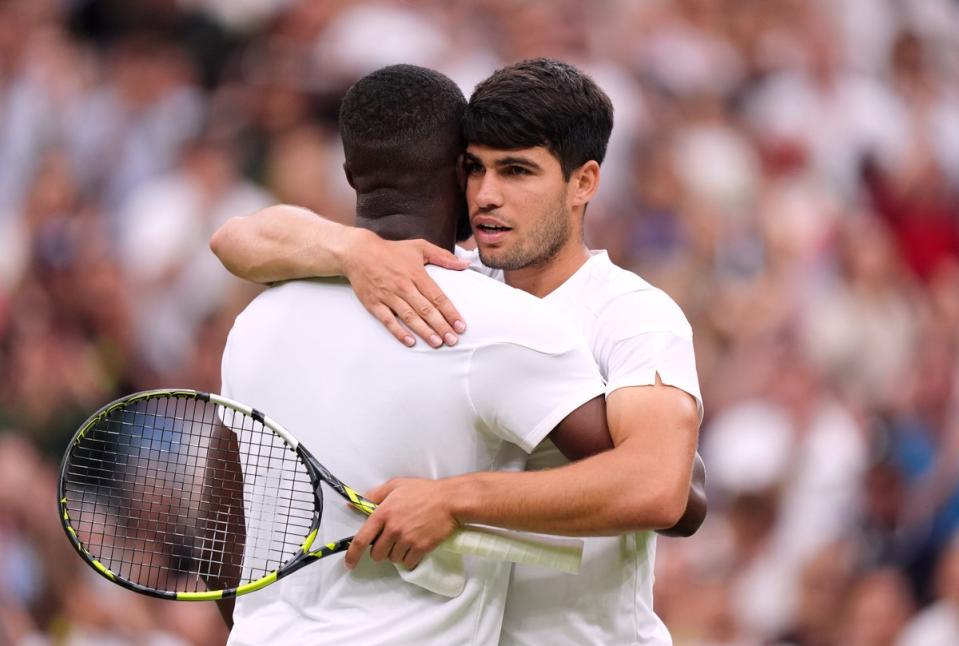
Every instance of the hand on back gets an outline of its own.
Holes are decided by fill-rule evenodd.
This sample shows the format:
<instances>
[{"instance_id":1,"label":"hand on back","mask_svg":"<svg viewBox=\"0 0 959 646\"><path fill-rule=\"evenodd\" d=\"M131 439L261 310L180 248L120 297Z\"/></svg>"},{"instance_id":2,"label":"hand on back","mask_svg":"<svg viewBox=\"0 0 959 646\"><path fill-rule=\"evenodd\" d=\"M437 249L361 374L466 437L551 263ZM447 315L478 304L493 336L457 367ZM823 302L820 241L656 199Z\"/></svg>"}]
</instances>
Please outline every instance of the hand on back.
<instances>
[{"instance_id":1,"label":"hand on back","mask_svg":"<svg viewBox=\"0 0 959 646\"><path fill-rule=\"evenodd\" d=\"M424 240L388 241L366 231L356 237L344 270L357 296L366 309L384 325L396 339L408 346L415 345L414 333L432 346L454 345L465 328L465 324L455 307L425 270L425 264L432 264L449 269L462 270L469 266L468 262L460 259L450 252Z\"/></svg>"}]
</instances>

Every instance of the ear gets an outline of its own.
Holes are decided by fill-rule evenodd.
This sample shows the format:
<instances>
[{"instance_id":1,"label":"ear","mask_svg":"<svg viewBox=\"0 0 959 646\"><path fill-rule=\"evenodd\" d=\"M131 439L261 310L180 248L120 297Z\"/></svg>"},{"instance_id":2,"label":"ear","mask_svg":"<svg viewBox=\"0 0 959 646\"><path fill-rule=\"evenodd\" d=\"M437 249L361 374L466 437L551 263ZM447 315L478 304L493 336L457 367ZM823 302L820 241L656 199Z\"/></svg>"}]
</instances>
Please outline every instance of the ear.
<instances>
[{"instance_id":1,"label":"ear","mask_svg":"<svg viewBox=\"0 0 959 646\"><path fill-rule=\"evenodd\" d=\"M466 176L464 164L465 160L465 154L460 154L457 159L456 166L457 179L459 187L462 192L465 192L466 188Z\"/></svg>"},{"instance_id":2,"label":"ear","mask_svg":"<svg viewBox=\"0 0 959 646\"><path fill-rule=\"evenodd\" d=\"M590 201L598 189L600 178L600 165L594 160L590 160L572 172L570 179L571 194L572 202L571 207L583 206Z\"/></svg>"},{"instance_id":3,"label":"ear","mask_svg":"<svg viewBox=\"0 0 959 646\"><path fill-rule=\"evenodd\" d=\"M348 163L344 162L343 164L343 168L347 181L351 188L355 189L355 183L354 185L353 175L349 167Z\"/></svg>"}]
</instances>

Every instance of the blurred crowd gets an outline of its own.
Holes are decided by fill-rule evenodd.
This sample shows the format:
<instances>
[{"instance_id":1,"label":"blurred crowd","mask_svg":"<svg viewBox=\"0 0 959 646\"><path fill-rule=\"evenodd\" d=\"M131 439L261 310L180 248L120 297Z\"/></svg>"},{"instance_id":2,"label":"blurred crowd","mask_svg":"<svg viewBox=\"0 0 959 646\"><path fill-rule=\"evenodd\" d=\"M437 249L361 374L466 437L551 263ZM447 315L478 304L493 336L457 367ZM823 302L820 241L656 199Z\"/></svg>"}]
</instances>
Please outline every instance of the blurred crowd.
<instances>
[{"instance_id":1,"label":"blurred crowd","mask_svg":"<svg viewBox=\"0 0 959 646\"><path fill-rule=\"evenodd\" d=\"M76 425L109 398L156 385L218 390L219 356L233 318L257 290L225 273L207 248L208 237L223 220L275 202L296 203L347 223L353 197L343 177L336 119L339 99L354 79L382 65L404 62L436 67L458 82L466 92L500 65L533 55L559 57L589 72L612 97L617 117L599 196L587 213L589 244L663 288L681 304L693 326L706 412L700 443L709 471L710 517L696 538L658 542L656 605L679 645L930 646L959 643L959 4L951 0L475 0L137 0L8 0L0 3L0 564L0 644L215 644L226 635L212 606L151 601L102 581L73 555L55 517L57 460Z\"/></svg>"}]
</instances>

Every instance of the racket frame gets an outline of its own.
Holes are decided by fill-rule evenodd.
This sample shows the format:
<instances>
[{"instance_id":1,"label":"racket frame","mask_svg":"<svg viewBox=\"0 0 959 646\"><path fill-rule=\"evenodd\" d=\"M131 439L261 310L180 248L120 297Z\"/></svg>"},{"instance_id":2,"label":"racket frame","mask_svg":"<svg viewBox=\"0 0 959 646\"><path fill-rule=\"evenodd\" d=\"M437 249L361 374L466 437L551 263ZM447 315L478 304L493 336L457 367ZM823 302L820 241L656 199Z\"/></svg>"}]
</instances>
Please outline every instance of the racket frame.
<instances>
[{"instance_id":1,"label":"racket frame","mask_svg":"<svg viewBox=\"0 0 959 646\"><path fill-rule=\"evenodd\" d=\"M156 389L138 392L108 403L87 419L75 433L61 463L57 495L60 521L74 549L93 569L110 581L135 592L158 598L186 601L201 601L225 599L243 595L260 589L318 559L346 550L353 537L322 545L317 550L311 551L318 533L322 493L319 489L324 481L359 510L368 516L376 506L338 480L309 453L286 429L256 409L219 395L187 389ZM65 488L67 471L73 451L92 428L115 412L137 402L162 398L191 399L225 407L249 416L279 437L291 451L295 452L308 473L314 490L314 509L309 531L297 552L274 570L259 578L235 587L209 591L179 592L155 589L126 579L106 566L89 551L80 539L69 515L67 494Z\"/></svg>"},{"instance_id":2,"label":"racket frame","mask_svg":"<svg viewBox=\"0 0 959 646\"><path fill-rule=\"evenodd\" d=\"M188 389L154 389L131 394L106 404L83 423L73 436L61 464L57 495L61 523L71 543L81 558L106 579L135 592L159 598L186 601L201 601L227 599L259 590L317 560L347 550L353 537L348 537L313 548L319 529L323 496L321 488L324 481L356 509L368 516L376 509L376 505L342 482L327 469L281 425L254 408L220 395ZM96 424L118 410L136 402L163 398L180 398L208 402L249 416L279 437L304 465L313 487L314 508L309 531L296 553L272 571L257 579L232 588L208 591L178 592L155 589L126 579L111 570L90 553L79 538L70 518L65 485L67 470L73 450ZM573 574L578 571L583 549L581 540L526 536L512 536L495 528L468 526L447 539L437 548L455 552L546 567ZM549 550L545 557L542 550Z\"/></svg>"}]
</instances>

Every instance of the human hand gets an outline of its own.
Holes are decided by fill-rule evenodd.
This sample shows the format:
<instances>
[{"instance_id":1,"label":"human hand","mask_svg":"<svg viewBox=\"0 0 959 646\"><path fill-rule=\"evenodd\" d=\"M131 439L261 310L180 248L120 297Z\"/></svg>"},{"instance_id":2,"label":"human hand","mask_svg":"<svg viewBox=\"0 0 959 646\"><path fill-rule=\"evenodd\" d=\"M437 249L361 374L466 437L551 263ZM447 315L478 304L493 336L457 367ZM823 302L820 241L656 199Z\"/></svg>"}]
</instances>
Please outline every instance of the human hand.
<instances>
[{"instance_id":1,"label":"human hand","mask_svg":"<svg viewBox=\"0 0 959 646\"><path fill-rule=\"evenodd\" d=\"M402 343L408 346L416 344L410 330L435 348L444 344L453 345L458 341L457 334L466 331L465 323L455 307L424 269L424 265L431 264L454 270L463 270L469 266L468 261L459 259L453 254L424 240L388 241L359 228L354 235L344 263L344 271L361 303L376 318Z\"/></svg>"},{"instance_id":2,"label":"human hand","mask_svg":"<svg viewBox=\"0 0 959 646\"><path fill-rule=\"evenodd\" d=\"M368 492L365 497L379 505L356 534L345 556L346 566L351 569L356 566L365 550L372 545L371 558L375 561L389 560L412 569L416 567L425 555L438 545L459 527L449 504L450 497L446 494L444 481L415 478L396 478Z\"/></svg>"}]
</instances>

